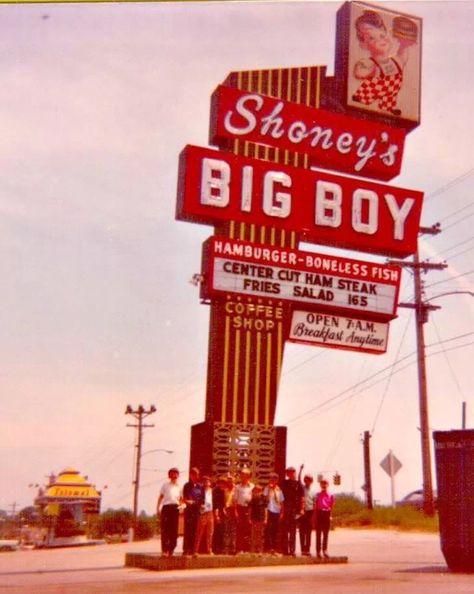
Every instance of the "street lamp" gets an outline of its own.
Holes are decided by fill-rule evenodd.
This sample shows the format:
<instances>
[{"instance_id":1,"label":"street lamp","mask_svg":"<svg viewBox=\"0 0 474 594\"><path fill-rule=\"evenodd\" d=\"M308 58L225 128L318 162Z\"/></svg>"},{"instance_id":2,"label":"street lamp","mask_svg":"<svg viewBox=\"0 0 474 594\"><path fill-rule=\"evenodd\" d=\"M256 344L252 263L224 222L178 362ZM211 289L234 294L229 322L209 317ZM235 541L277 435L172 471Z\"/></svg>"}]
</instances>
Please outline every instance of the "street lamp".
<instances>
[{"instance_id":1,"label":"street lamp","mask_svg":"<svg viewBox=\"0 0 474 594\"><path fill-rule=\"evenodd\" d=\"M172 454L175 452L172 450L170 450L162 448L159 448L151 450L142 453L141 458L150 453L157 452L164 452L168 454ZM142 468L142 470L149 471L157 472L159 470L155 468Z\"/></svg>"},{"instance_id":2,"label":"street lamp","mask_svg":"<svg viewBox=\"0 0 474 594\"><path fill-rule=\"evenodd\" d=\"M175 452L172 450L170 450L162 448L158 448L156 449L150 450L145 452L141 454L141 458L142 457L150 453L157 452L164 452L168 454L172 454Z\"/></svg>"}]
</instances>

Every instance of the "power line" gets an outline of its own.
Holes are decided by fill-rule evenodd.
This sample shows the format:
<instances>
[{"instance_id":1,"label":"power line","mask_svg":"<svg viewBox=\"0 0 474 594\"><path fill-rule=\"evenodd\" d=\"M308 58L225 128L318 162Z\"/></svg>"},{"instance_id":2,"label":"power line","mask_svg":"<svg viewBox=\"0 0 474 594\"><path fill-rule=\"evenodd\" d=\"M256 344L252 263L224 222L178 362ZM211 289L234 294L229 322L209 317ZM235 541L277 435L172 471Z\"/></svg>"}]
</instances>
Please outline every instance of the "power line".
<instances>
[{"instance_id":1,"label":"power line","mask_svg":"<svg viewBox=\"0 0 474 594\"><path fill-rule=\"evenodd\" d=\"M474 293L473 291L463 290L453 290L455 291L444 292L433 296L428 299L425 300L427 301L431 301L440 297L445 296L463 294L467 294L474 297Z\"/></svg>"},{"instance_id":2,"label":"power line","mask_svg":"<svg viewBox=\"0 0 474 594\"><path fill-rule=\"evenodd\" d=\"M438 327L435 320L433 318L433 327L434 325L436 335L440 341L443 353L450 372L460 395L463 399L463 392L461 388L460 384L449 359L441 341L441 338Z\"/></svg>"},{"instance_id":3,"label":"power line","mask_svg":"<svg viewBox=\"0 0 474 594\"><path fill-rule=\"evenodd\" d=\"M125 451L129 449L130 445L128 442L126 445L120 448L120 449L113 452L110 457L105 460L99 468L110 467L119 457L123 455Z\"/></svg>"},{"instance_id":4,"label":"power line","mask_svg":"<svg viewBox=\"0 0 474 594\"><path fill-rule=\"evenodd\" d=\"M463 207L442 218L441 221L445 221L462 212L463 212L472 206L474 206L474 202L471 202Z\"/></svg>"},{"instance_id":5,"label":"power line","mask_svg":"<svg viewBox=\"0 0 474 594\"><path fill-rule=\"evenodd\" d=\"M372 375L356 383L352 386L346 389L325 401L300 414L286 422L286 426L294 423L302 418L311 414L323 406L337 400L344 395L349 392L355 389L369 381L371 379L390 369L404 360L412 356L416 352L412 352L401 359L382 369L376 372Z\"/></svg>"},{"instance_id":6,"label":"power line","mask_svg":"<svg viewBox=\"0 0 474 594\"><path fill-rule=\"evenodd\" d=\"M119 427L107 432L98 438L94 444L89 446L82 455L81 460L82 467L87 467L92 464L92 465L97 467L98 461L101 457L107 456L110 452L110 449L107 449L104 444L108 444L111 443L116 444L116 436L125 429L123 427Z\"/></svg>"},{"instance_id":7,"label":"power line","mask_svg":"<svg viewBox=\"0 0 474 594\"><path fill-rule=\"evenodd\" d=\"M459 345L457 345L447 349L445 349L445 352L449 352L473 345L474 341ZM382 382L386 378L382 378L374 382L366 387L362 388L359 393L362 393L368 390ZM416 362L412 361L402 367L394 371L394 375L412 366ZM427 354L426 357L429 358L440 354L444 354L442 350Z\"/></svg>"},{"instance_id":8,"label":"power line","mask_svg":"<svg viewBox=\"0 0 474 594\"><path fill-rule=\"evenodd\" d=\"M285 376L299 368L303 366L309 362L312 361L317 358L326 354L326 351L321 351L303 361L299 363L298 363L288 370L287 370L281 375Z\"/></svg>"},{"instance_id":9,"label":"power line","mask_svg":"<svg viewBox=\"0 0 474 594\"><path fill-rule=\"evenodd\" d=\"M425 201L433 198L445 192L455 186L464 181L474 174L474 167L473 167L462 174L454 178L441 187L425 196Z\"/></svg>"},{"instance_id":10,"label":"power line","mask_svg":"<svg viewBox=\"0 0 474 594\"><path fill-rule=\"evenodd\" d=\"M473 273L474 273L474 269L470 271L466 272L446 279L434 282L435 283L425 284L424 287L425 289L431 287L448 282L467 276Z\"/></svg>"},{"instance_id":11,"label":"power line","mask_svg":"<svg viewBox=\"0 0 474 594\"><path fill-rule=\"evenodd\" d=\"M375 427L383 405L387 393L390 386L393 375L393 367L389 376L377 411L374 420L371 432L370 433L372 437L375 431ZM407 319L402 337L401 338L395 359L397 360L400 354L401 349L406 336L410 321L410 317L407 317Z\"/></svg>"},{"instance_id":12,"label":"power line","mask_svg":"<svg viewBox=\"0 0 474 594\"><path fill-rule=\"evenodd\" d=\"M452 255L450 256L449 257L450 260L458 257L473 250L474 248L474 247L469 247L471 248L468 248Z\"/></svg>"},{"instance_id":13,"label":"power line","mask_svg":"<svg viewBox=\"0 0 474 594\"><path fill-rule=\"evenodd\" d=\"M364 379L354 384L350 387L340 392L334 396L300 414L286 422L286 425L290 425L315 412L324 406L337 400L349 392L364 385L371 380L383 373L390 370L404 361L417 354L417 351L413 351L408 354ZM473 335L474 335L474 332L470 332L443 340L442 343L437 342L426 345L427 349L446 343ZM401 368L393 371L394 375L407 367L411 366L414 362L413 361ZM464 345L454 347L451 349L446 349L446 351L453 350L474 344L474 342L471 342ZM374 384L371 384L368 388L373 387L382 381L386 381L384 376ZM429 357L442 352L440 351L435 353L431 353L427 355ZM349 395L344 401L353 396ZM367 387L362 389L362 391L366 391Z\"/></svg>"},{"instance_id":14,"label":"power line","mask_svg":"<svg viewBox=\"0 0 474 594\"><path fill-rule=\"evenodd\" d=\"M454 222L448 225L443 227L443 231L445 231L461 223L465 222L465 221L473 216L474 216L474 213L470 213L469 215L465 216L457 221Z\"/></svg>"},{"instance_id":15,"label":"power line","mask_svg":"<svg viewBox=\"0 0 474 594\"><path fill-rule=\"evenodd\" d=\"M331 466L332 460L336 453L342 441L344 433L344 427L347 423L347 417L341 423L339 429L338 434L336 435L334 444L332 448L328 454L324 463L324 468L327 468ZM354 396L354 392L352 392L347 400L349 401L348 405L352 405L352 397ZM350 410L346 410L346 414L345 416L350 418ZM360 374L362 376L362 369Z\"/></svg>"},{"instance_id":16,"label":"power line","mask_svg":"<svg viewBox=\"0 0 474 594\"><path fill-rule=\"evenodd\" d=\"M328 407L321 411L324 406L334 400L334 397L324 402L307 412L309 416L313 416L318 410L321 414L329 411L343 403L347 400L355 395L356 396L365 392L376 386L387 379L383 377L374 382L373 383L361 388L358 392L347 396L338 402L333 402L332 406ZM393 372L393 376L401 372L415 364L414 360L401 367ZM474 341L462 345L456 346L444 350L447 352L474 345ZM437 351L427 355L427 358L441 354L443 354L443 351ZM299 416L302 417L306 416L306 412ZM301 421L303 419L298 417L297 421ZM341 392L337 397L342 396ZM417 353L415 352L410 354L413 355ZM294 419L289 422L296 421Z\"/></svg>"},{"instance_id":17,"label":"power line","mask_svg":"<svg viewBox=\"0 0 474 594\"><path fill-rule=\"evenodd\" d=\"M445 255L446 253L447 252L451 250L461 246L474 240L474 237L471 237L467 239L452 245L453 246L448 247L441 251L440 251L438 255Z\"/></svg>"}]
</instances>

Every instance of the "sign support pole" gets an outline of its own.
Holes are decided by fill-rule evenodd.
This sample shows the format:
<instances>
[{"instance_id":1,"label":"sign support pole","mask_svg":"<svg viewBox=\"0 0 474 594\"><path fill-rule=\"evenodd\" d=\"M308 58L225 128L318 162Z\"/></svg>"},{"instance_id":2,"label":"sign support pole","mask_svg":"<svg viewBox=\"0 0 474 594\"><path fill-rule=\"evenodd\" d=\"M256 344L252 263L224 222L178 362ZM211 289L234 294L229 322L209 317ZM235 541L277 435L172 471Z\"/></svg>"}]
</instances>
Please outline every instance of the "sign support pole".
<instances>
[{"instance_id":1,"label":"sign support pole","mask_svg":"<svg viewBox=\"0 0 474 594\"><path fill-rule=\"evenodd\" d=\"M392 450L390 450L389 453L390 476L391 482L391 497L392 507L396 507L395 488L395 475L396 471L394 467L394 458Z\"/></svg>"}]
</instances>

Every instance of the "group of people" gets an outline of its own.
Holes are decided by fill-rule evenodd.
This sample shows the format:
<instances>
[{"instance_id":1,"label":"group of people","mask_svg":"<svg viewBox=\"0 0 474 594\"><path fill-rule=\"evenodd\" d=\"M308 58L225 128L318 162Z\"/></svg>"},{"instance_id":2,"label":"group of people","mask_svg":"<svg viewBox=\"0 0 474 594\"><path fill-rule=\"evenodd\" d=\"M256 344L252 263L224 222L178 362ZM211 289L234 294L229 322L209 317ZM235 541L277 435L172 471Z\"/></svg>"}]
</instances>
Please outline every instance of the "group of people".
<instances>
[{"instance_id":1,"label":"group of people","mask_svg":"<svg viewBox=\"0 0 474 594\"><path fill-rule=\"evenodd\" d=\"M183 555L214 554L225 554L230 555L248 552L296 556L296 534L299 529L301 555L310 556L312 530L316 529L316 554L318 558L328 557L328 538L331 514L334 504L334 496L328 492L328 480L321 480L319 493L313 487L313 477L306 473L301 482L302 466L297 478L295 467L288 467L285 472L286 478L280 482L278 474L272 472L266 485L254 484L249 469L241 469L238 482L230 475L219 477L213 487L210 477L200 475L199 469L192 467L188 480L181 489L179 482L179 469L171 468L168 473L169 480L162 485L158 499L157 512L160 522L162 555L173 556L177 544L179 513L184 507L184 522Z\"/></svg>"}]
</instances>

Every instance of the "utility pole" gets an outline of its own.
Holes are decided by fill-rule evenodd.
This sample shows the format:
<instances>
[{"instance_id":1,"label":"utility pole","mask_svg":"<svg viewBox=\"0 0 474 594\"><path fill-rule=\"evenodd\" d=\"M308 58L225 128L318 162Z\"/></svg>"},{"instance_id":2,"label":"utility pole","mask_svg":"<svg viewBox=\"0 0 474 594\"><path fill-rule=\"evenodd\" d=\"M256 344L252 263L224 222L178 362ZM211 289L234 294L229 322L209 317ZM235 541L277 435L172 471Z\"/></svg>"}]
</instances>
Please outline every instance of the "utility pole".
<instances>
[{"instance_id":1,"label":"utility pole","mask_svg":"<svg viewBox=\"0 0 474 594\"><path fill-rule=\"evenodd\" d=\"M364 484L366 495L367 509L371 510L373 509L372 488L371 474L370 455L370 441L371 435L369 431L364 431L363 444L364 464L364 468L365 484Z\"/></svg>"},{"instance_id":2,"label":"utility pole","mask_svg":"<svg viewBox=\"0 0 474 594\"><path fill-rule=\"evenodd\" d=\"M129 404L126 408L125 414L130 414L136 418L139 424L127 424L127 427L133 427L138 429L137 433L135 467L135 477L133 482L134 486L133 507L133 539L136 531L138 511L138 500L140 477L140 469L142 450L142 445L143 429L146 428L154 427L154 425L144 424L143 421L146 417L157 411L153 404L147 411L141 404L136 411Z\"/></svg>"},{"instance_id":3,"label":"utility pole","mask_svg":"<svg viewBox=\"0 0 474 594\"><path fill-rule=\"evenodd\" d=\"M419 406L423 485L423 509L425 514L430 516L434 515L434 504L431 465L431 455L428 408L424 330L424 325L428 320L429 311L440 309L440 306L434 306L423 301L423 285L421 279L421 271L425 273L431 270L441 270L447 267L447 263L440 263L420 262L418 248L412 262L398 261L390 261L392 263L413 269L415 298L413 303L400 303L399 306L415 309L417 345L418 378L419 386ZM420 234L428 234L435 235L441 232L439 222L431 227L420 227Z\"/></svg>"}]
</instances>

